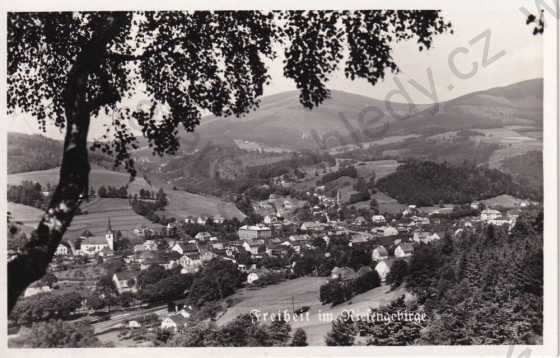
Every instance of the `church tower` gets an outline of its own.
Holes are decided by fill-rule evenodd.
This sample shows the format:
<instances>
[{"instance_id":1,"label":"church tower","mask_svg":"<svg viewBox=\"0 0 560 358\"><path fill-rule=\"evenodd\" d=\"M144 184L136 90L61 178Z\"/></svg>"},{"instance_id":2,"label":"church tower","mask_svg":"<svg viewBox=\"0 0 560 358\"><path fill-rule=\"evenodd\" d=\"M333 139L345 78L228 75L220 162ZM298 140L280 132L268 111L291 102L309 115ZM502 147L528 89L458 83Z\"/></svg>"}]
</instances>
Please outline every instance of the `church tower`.
<instances>
[{"instance_id":1,"label":"church tower","mask_svg":"<svg viewBox=\"0 0 560 358\"><path fill-rule=\"evenodd\" d=\"M110 249L110 250L114 250L114 233L112 229L111 224L110 218L108 218L108 224L107 231L105 237Z\"/></svg>"}]
</instances>

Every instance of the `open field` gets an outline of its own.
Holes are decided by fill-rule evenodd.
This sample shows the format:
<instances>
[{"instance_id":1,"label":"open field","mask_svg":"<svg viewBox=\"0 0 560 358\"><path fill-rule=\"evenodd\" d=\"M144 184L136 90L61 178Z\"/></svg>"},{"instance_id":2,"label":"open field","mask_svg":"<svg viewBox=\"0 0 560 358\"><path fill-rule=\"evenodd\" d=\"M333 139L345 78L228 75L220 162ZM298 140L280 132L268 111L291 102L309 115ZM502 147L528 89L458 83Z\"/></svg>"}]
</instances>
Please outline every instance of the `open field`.
<instances>
[{"instance_id":1,"label":"open field","mask_svg":"<svg viewBox=\"0 0 560 358\"><path fill-rule=\"evenodd\" d=\"M361 162L356 165L355 166L358 172L358 175L367 179L372 174L370 173L374 172L376 176L376 180L382 178L395 172L400 163L395 160L378 160L376 161Z\"/></svg>"},{"instance_id":2,"label":"open field","mask_svg":"<svg viewBox=\"0 0 560 358\"><path fill-rule=\"evenodd\" d=\"M406 209L407 205L399 203L397 200L382 192L377 192L372 196L377 200L379 207L380 213L386 212L394 214L399 213Z\"/></svg>"},{"instance_id":3,"label":"open field","mask_svg":"<svg viewBox=\"0 0 560 358\"><path fill-rule=\"evenodd\" d=\"M135 213L130 206L127 199L109 198L99 198L82 205L82 210L87 211L89 214L75 216L70 227L67 232L67 238L72 239L78 236L83 230L87 229L94 235L104 235L107 229L107 222L110 217L112 230L120 230L124 236L132 237L134 235L132 231L136 226L145 225L155 228L161 228L161 225L152 223L147 219Z\"/></svg>"},{"instance_id":4,"label":"open field","mask_svg":"<svg viewBox=\"0 0 560 358\"><path fill-rule=\"evenodd\" d=\"M309 315L309 320L305 319L298 322L294 321L289 322L293 330L302 327L306 332L309 346L325 345L324 338L331 327L330 317L336 317L346 310L352 310L365 313L371 308L386 304L406 293L405 289L398 289L394 291L389 291L389 286L383 286L353 297L351 301L334 307L327 305L322 305L319 300L319 288L327 279L323 277L306 277L286 281L282 283L265 287L257 290L243 289L232 296L233 301L237 302L218 320L218 324L225 324L241 314L247 313L253 310L258 310L262 313L276 313L285 311L292 312L292 297L296 308L304 306L310 306Z\"/></svg>"},{"instance_id":5,"label":"open field","mask_svg":"<svg viewBox=\"0 0 560 358\"><path fill-rule=\"evenodd\" d=\"M495 207L514 208L519 208L522 202L527 201L505 194L501 195L487 199L481 200L486 206L491 208Z\"/></svg>"},{"instance_id":6,"label":"open field","mask_svg":"<svg viewBox=\"0 0 560 358\"><path fill-rule=\"evenodd\" d=\"M7 211L9 211L16 222L20 222L23 224L23 228L24 232L29 233L33 230L40 220L44 212L36 208L30 206L9 202L7 204Z\"/></svg>"},{"instance_id":7,"label":"open field","mask_svg":"<svg viewBox=\"0 0 560 358\"><path fill-rule=\"evenodd\" d=\"M166 216L174 216L181 219L189 215L197 216L199 215L216 216L220 215L226 218L238 217L241 221L245 216L233 203L226 202L216 197L199 195L186 192L164 189L168 195L169 204L166 210ZM19 184L25 180L39 182L44 188L48 184L54 185L58 183L59 168L46 170L13 174L8 175L8 184L15 185ZM128 174L108 170L100 168L95 168L91 170L90 179L90 185L97 189L101 186L120 186L127 185L129 178ZM103 198L102 201L94 200L91 204L86 204L83 208L90 212L101 213L106 210L106 217L122 209L130 211L121 215L116 214L120 217L130 216L131 212L133 217L138 216L130 209L125 199L122 203L118 201L111 202L109 198ZM139 177L129 184L128 192L133 194L138 192L141 189L156 191L160 188L151 185L144 179ZM115 204L119 209L112 208L110 204ZM25 218L30 217L31 213L26 213ZM130 224L125 224L126 229L130 227ZM17 214L16 218L21 221L21 220Z\"/></svg>"},{"instance_id":8,"label":"open field","mask_svg":"<svg viewBox=\"0 0 560 358\"><path fill-rule=\"evenodd\" d=\"M231 218L236 217L240 220L244 220L245 216L233 203L224 201L216 197L199 195L183 191L174 191L166 191L169 200L169 204L165 209L165 214L168 216L174 216L178 219L182 219L189 215L196 216L200 215L213 216L222 216L225 218Z\"/></svg>"}]
</instances>

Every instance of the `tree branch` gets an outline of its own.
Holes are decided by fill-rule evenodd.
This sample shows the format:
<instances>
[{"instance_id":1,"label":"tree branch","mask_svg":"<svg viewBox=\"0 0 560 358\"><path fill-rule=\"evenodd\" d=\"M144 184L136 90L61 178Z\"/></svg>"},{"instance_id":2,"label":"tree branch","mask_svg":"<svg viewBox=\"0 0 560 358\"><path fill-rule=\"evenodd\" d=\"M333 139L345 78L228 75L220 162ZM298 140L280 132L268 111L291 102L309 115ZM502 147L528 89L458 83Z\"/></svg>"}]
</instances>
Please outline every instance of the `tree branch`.
<instances>
[{"instance_id":1,"label":"tree branch","mask_svg":"<svg viewBox=\"0 0 560 358\"><path fill-rule=\"evenodd\" d=\"M109 59L118 62L125 62L142 60L149 57L166 51L178 44L189 39L188 35L183 37L175 38L171 40L159 47L154 49L148 49L143 53L138 55L117 53L109 51L108 54Z\"/></svg>"}]
</instances>

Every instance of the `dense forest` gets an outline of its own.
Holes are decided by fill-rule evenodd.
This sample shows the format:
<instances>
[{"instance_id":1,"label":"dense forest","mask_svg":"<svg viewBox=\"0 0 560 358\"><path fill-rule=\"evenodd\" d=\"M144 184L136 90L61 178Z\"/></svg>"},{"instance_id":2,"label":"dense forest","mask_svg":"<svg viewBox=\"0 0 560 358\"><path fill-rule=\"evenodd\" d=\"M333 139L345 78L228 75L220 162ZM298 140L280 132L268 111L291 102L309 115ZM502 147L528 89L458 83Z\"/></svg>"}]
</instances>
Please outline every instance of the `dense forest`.
<instances>
[{"instance_id":1,"label":"dense forest","mask_svg":"<svg viewBox=\"0 0 560 358\"><path fill-rule=\"evenodd\" d=\"M428 206L436 205L441 202L459 204L492 197L503 194L509 194L516 197L523 198L538 199L539 191L518 184L512 180L511 176L494 169L476 166L466 163L458 166L447 163L438 163L427 161L408 161L397 169L397 171L377 181L377 188L396 199L401 203Z\"/></svg>"},{"instance_id":2,"label":"dense forest","mask_svg":"<svg viewBox=\"0 0 560 358\"><path fill-rule=\"evenodd\" d=\"M443 345L528 344L542 344L543 316L543 239L542 234L543 214L537 211L522 214L511 232L490 225L478 232L466 230L454 238L448 236L436 244L419 246L415 251L404 278L404 284L416 297L416 301L405 302L402 297L389 305L372 311L372 314L404 311L427 316L425 321L392 321L388 325L342 317L333 323L327 339L328 345L352 345L359 335L370 345L401 345L420 344Z\"/></svg>"}]
</instances>

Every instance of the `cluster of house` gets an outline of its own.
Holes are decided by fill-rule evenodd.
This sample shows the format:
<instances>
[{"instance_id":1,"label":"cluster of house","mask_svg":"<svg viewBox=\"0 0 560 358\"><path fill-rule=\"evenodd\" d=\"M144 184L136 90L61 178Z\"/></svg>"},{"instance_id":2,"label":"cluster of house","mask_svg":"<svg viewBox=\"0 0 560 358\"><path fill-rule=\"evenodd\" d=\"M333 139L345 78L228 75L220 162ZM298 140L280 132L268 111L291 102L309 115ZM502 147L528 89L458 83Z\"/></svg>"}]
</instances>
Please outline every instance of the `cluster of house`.
<instances>
[{"instance_id":1,"label":"cluster of house","mask_svg":"<svg viewBox=\"0 0 560 358\"><path fill-rule=\"evenodd\" d=\"M414 247L412 243L408 242L401 242L396 246L392 255L390 255L388 250L383 245L379 245L372 250L371 257L372 261L375 265L374 269L378 274L383 283L386 281L387 277L391 270L392 263L397 259L403 259L408 261L414 252ZM337 280L352 280L372 270L369 266L363 266L357 271L345 266L346 267L335 267L331 272L330 279Z\"/></svg>"},{"instance_id":2,"label":"cluster of house","mask_svg":"<svg viewBox=\"0 0 560 358\"><path fill-rule=\"evenodd\" d=\"M211 216L206 216L202 215L204 216L188 216L184 219L184 223L189 224L195 224L204 225L208 224L211 219L213 223L220 224L224 223L225 219L223 216L219 215L210 217Z\"/></svg>"},{"instance_id":3,"label":"cluster of house","mask_svg":"<svg viewBox=\"0 0 560 358\"><path fill-rule=\"evenodd\" d=\"M285 218L290 216L294 211L303 206L306 202L302 200L299 200L286 196L279 195L274 193L269 195L269 199L255 202L252 206L255 212L271 221L267 224L291 224L288 222L279 222L277 218Z\"/></svg>"},{"instance_id":4,"label":"cluster of house","mask_svg":"<svg viewBox=\"0 0 560 358\"><path fill-rule=\"evenodd\" d=\"M507 225L511 229L515 224L520 213L520 209L513 209L503 213L497 210L493 209L486 209L481 212L480 217L480 221L485 223L490 224L497 226Z\"/></svg>"},{"instance_id":5,"label":"cluster of house","mask_svg":"<svg viewBox=\"0 0 560 358\"><path fill-rule=\"evenodd\" d=\"M360 216L356 218L348 225L335 221L320 222L310 221L299 224L297 232L282 239L273 234L275 228L287 223L279 219L278 205L285 210L291 210L296 205L293 201L272 193L269 199L258 205L271 205L275 210L269 215L265 216L262 224L240 226L238 230L239 241L223 241L208 232L200 232L188 240L177 240L170 238L155 240L148 239L134 246L133 253L124 257L126 263L135 267L132 271L114 273L113 280L119 293L137 291L136 279L139 273L153 265L158 265L166 269L172 269L180 265L183 273L192 273L198 271L204 263L216 257L220 257L236 263L235 256L243 250L256 259L266 256L283 257L293 252L300 253L307 249L313 248L313 238L321 237L328 245L330 238L341 235L350 238L349 246L362 246L371 251L371 258L376 263L375 268L382 280L385 280L393 261L398 258L408 259L414 251L413 244L428 243L439 240L444 236L443 232L438 230L437 220L429 215L424 215L412 204L403 211L403 219L388 222L384 215L374 215L368 220ZM57 248L56 255L67 255L71 253L88 256L108 256L113 255L115 235L109 218L105 235L92 235L87 229L81 236L81 247L75 251L70 244L64 243ZM519 215L519 211L511 210L506 213L491 209L482 210L479 218L470 218L473 222L477 221L484 224L505 225L513 225ZM237 266L248 274L247 282L250 283L269 273L266 269L248 268L243 265ZM223 217L197 216L184 218L185 223L207 224L210 219L217 223L223 223ZM328 200L319 189L315 194L320 200ZM173 234L177 228L171 224L164 229ZM138 230L146 233L151 229L142 227ZM465 228L473 225L469 222L465 222ZM391 249L391 256L387 248Z\"/></svg>"}]
</instances>

